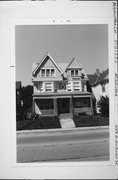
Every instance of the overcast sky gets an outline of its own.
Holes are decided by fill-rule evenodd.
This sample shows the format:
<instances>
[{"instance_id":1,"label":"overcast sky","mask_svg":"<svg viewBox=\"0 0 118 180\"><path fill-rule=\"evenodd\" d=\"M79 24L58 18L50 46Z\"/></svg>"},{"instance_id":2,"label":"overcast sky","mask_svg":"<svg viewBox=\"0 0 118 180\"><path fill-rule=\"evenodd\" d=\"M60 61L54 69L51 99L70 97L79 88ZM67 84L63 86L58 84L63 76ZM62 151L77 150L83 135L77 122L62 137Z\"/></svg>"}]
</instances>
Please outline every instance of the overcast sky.
<instances>
[{"instance_id":1,"label":"overcast sky","mask_svg":"<svg viewBox=\"0 0 118 180\"><path fill-rule=\"evenodd\" d=\"M64 62L69 63L74 56L78 62L81 62L87 74L93 74L98 67L102 71L108 68L108 25L29 25L20 26L16 26L16 32L15 36L16 42L16 80L21 81L23 86L29 85L33 83L31 82L32 64L35 62L40 62L46 53L49 52L54 60L57 62Z\"/></svg>"}]
</instances>

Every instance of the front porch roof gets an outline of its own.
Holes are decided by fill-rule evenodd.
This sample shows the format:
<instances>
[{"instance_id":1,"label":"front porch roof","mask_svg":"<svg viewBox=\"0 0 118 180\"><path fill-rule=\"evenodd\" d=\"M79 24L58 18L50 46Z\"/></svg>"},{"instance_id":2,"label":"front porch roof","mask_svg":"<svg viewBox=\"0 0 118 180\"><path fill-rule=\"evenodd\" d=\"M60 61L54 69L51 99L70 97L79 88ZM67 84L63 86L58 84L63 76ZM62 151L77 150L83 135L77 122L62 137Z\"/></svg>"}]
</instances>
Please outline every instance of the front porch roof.
<instances>
[{"instance_id":1,"label":"front porch roof","mask_svg":"<svg viewBox=\"0 0 118 180\"><path fill-rule=\"evenodd\" d=\"M74 96L78 97L76 96L83 97L89 97L93 94L89 92L68 92L64 91L66 92L62 91L64 92L47 92L43 93L45 92L39 93L35 93L33 94L33 98L39 98L44 97L42 98L48 97L52 97L50 98L55 97L61 97L59 98L63 97L61 98Z\"/></svg>"}]
</instances>

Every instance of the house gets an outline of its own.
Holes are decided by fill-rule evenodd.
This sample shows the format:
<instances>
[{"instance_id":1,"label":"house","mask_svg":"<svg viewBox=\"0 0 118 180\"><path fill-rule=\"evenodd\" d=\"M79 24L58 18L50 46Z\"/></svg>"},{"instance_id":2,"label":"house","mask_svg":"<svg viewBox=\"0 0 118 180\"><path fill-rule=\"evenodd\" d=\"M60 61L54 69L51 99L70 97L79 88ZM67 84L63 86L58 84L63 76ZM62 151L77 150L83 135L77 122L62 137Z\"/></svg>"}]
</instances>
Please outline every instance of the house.
<instances>
[{"instance_id":1,"label":"house","mask_svg":"<svg viewBox=\"0 0 118 180\"><path fill-rule=\"evenodd\" d=\"M97 71L96 73L91 75L87 75L89 79L89 84L91 85L92 89L92 91L96 100L96 105L97 107L97 103L103 95L105 98L105 96L109 97L109 70L107 69L101 73L97 70Z\"/></svg>"},{"instance_id":2,"label":"house","mask_svg":"<svg viewBox=\"0 0 118 180\"><path fill-rule=\"evenodd\" d=\"M72 115L74 114L85 113L90 115L93 114L92 99L92 93L88 92L87 89L87 84L88 78L83 67L81 63L79 63L74 57L68 64L64 63L56 63L49 53L47 53L44 57L39 63L35 63L33 64L32 75L32 80L34 89L33 96L33 108L34 112L39 114L42 115L55 115L68 114Z\"/></svg>"}]
</instances>

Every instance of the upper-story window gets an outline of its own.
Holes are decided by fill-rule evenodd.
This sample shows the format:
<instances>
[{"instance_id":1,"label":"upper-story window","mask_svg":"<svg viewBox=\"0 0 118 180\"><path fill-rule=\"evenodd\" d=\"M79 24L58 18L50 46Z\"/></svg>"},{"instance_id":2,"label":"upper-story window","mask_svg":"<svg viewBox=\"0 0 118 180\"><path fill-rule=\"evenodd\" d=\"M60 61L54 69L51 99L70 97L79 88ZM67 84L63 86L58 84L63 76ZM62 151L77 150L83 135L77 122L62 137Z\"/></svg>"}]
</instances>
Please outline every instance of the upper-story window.
<instances>
[{"instance_id":1,"label":"upper-story window","mask_svg":"<svg viewBox=\"0 0 118 180\"><path fill-rule=\"evenodd\" d=\"M71 70L71 76L79 76L79 70Z\"/></svg>"},{"instance_id":2,"label":"upper-story window","mask_svg":"<svg viewBox=\"0 0 118 180\"><path fill-rule=\"evenodd\" d=\"M46 77L49 77L50 75L50 69L46 69Z\"/></svg>"},{"instance_id":3,"label":"upper-story window","mask_svg":"<svg viewBox=\"0 0 118 180\"><path fill-rule=\"evenodd\" d=\"M41 74L42 77L45 77L45 69L42 69Z\"/></svg>"},{"instance_id":4,"label":"upper-story window","mask_svg":"<svg viewBox=\"0 0 118 180\"><path fill-rule=\"evenodd\" d=\"M80 82L74 82L74 91L80 91Z\"/></svg>"},{"instance_id":5,"label":"upper-story window","mask_svg":"<svg viewBox=\"0 0 118 180\"><path fill-rule=\"evenodd\" d=\"M55 69L49 68L45 68L47 69L42 69L41 72L41 77L55 77Z\"/></svg>"},{"instance_id":6,"label":"upper-story window","mask_svg":"<svg viewBox=\"0 0 118 180\"><path fill-rule=\"evenodd\" d=\"M75 76L78 76L78 70L75 70Z\"/></svg>"},{"instance_id":7,"label":"upper-story window","mask_svg":"<svg viewBox=\"0 0 118 180\"><path fill-rule=\"evenodd\" d=\"M74 76L74 70L71 70L71 76Z\"/></svg>"},{"instance_id":8,"label":"upper-story window","mask_svg":"<svg viewBox=\"0 0 118 180\"><path fill-rule=\"evenodd\" d=\"M47 92L52 91L52 83L45 83L45 91L49 91Z\"/></svg>"}]
</instances>

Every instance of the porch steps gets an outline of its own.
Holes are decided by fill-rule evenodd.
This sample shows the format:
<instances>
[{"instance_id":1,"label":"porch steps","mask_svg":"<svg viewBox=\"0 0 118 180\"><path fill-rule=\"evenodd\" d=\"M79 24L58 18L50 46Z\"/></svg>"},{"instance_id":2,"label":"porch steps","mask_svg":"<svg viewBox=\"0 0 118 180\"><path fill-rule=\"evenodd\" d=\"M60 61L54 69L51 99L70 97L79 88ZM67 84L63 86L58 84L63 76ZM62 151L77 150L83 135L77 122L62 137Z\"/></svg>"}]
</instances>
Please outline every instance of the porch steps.
<instances>
[{"instance_id":1,"label":"porch steps","mask_svg":"<svg viewBox=\"0 0 118 180\"><path fill-rule=\"evenodd\" d=\"M72 118L72 115L70 114L61 114L59 117L60 121L59 119L61 126L62 129L74 128L75 126L75 124Z\"/></svg>"}]
</instances>

